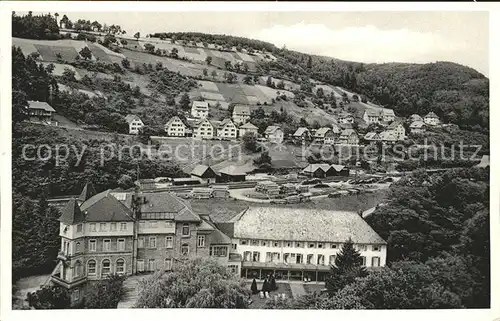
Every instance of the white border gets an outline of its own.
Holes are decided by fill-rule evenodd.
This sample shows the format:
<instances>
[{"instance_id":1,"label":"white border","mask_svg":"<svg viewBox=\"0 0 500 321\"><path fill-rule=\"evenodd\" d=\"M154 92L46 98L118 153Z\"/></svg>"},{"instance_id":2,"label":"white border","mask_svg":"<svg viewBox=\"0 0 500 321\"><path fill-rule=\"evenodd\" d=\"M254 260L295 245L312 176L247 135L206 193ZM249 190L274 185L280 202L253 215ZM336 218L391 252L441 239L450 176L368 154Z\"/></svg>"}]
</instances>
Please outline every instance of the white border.
<instances>
[{"instance_id":1,"label":"white border","mask_svg":"<svg viewBox=\"0 0 500 321\"><path fill-rule=\"evenodd\" d=\"M498 255L500 251L499 240L499 199L498 178L500 173L496 167L491 167L491 204L490 217L492 242L491 247L491 259L492 283L498 287L492 287L492 308L488 310L442 310L408 311L395 310L389 311L319 311L221 310L177 309L169 310L80 310L50 311L11 311L11 304L11 143L11 112L9 107L11 99L11 41L10 37L11 31L10 17L12 11L44 11L48 12L63 11L68 12L89 11L113 12L130 11L138 12L181 11L354 11L490 11L490 17L490 101L490 114L491 124L495 125L499 119L500 98L497 90L499 65L497 59L500 55L498 35L500 30L500 3L448 3L444 2L424 3L368 3L288 2L284 3L270 2L127 2L30 2L8 2L2 1L0 19L1 40L0 53L0 70L1 90L0 101L1 141L0 145L1 191L1 234L1 294L1 309L0 320L23 320L33 318L52 321L57 318L71 318L75 320L94 318L105 319L135 320L153 318L176 319L213 318L219 320L233 320L280 319L301 320L316 318L358 319L407 320L437 319L470 320L493 320L500 317L499 303L500 267ZM494 148L495 138L499 138L499 128L490 125L491 165L499 158L499 151Z\"/></svg>"}]
</instances>

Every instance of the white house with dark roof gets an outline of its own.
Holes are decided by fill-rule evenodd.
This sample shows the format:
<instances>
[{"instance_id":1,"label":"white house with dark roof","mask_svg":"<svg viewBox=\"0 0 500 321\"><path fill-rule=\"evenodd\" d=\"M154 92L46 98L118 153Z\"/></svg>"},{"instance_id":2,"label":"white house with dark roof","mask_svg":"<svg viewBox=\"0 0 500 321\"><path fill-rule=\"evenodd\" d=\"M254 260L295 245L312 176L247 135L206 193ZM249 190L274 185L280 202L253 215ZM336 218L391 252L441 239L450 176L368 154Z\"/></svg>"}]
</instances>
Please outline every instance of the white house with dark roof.
<instances>
[{"instance_id":1,"label":"white house with dark roof","mask_svg":"<svg viewBox=\"0 0 500 321\"><path fill-rule=\"evenodd\" d=\"M402 141L405 139L406 135L406 130L402 123L398 121L393 121L386 129L386 131L391 131L394 135L398 141Z\"/></svg>"},{"instance_id":2,"label":"white house with dark roof","mask_svg":"<svg viewBox=\"0 0 500 321\"><path fill-rule=\"evenodd\" d=\"M309 140L311 136L311 134L308 128L304 127L299 127L294 133L292 136L295 140L299 140L304 141Z\"/></svg>"},{"instance_id":3,"label":"white house with dark roof","mask_svg":"<svg viewBox=\"0 0 500 321\"><path fill-rule=\"evenodd\" d=\"M185 137L187 132L188 127L187 126L178 116L174 116L165 124L164 129L167 135L167 136L178 137Z\"/></svg>"},{"instance_id":4,"label":"white house with dark roof","mask_svg":"<svg viewBox=\"0 0 500 321\"><path fill-rule=\"evenodd\" d=\"M278 126L268 126L265 131L264 134L265 137L269 142L279 144L283 142L284 138L284 134L280 127Z\"/></svg>"},{"instance_id":5,"label":"white house with dark roof","mask_svg":"<svg viewBox=\"0 0 500 321\"><path fill-rule=\"evenodd\" d=\"M233 110L232 117L233 122L238 125L246 123L250 118L251 113L250 108L249 106L243 105L236 105Z\"/></svg>"},{"instance_id":6,"label":"white house with dark roof","mask_svg":"<svg viewBox=\"0 0 500 321\"><path fill-rule=\"evenodd\" d=\"M374 124L389 123L394 121L395 119L395 114L393 110L385 108L380 110L370 109L366 109L363 115L363 120L364 120L366 124Z\"/></svg>"},{"instance_id":7,"label":"white house with dark roof","mask_svg":"<svg viewBox=\"0 0 500 321\"><path fill-rule=\"evenodd\" d=\"M353 115L351 113L345 112L343 112L339 114L338 119L339 124L350 124L354 123L355 120Z\"/></svg>"},{"instance_id":8,"label":"white house with dark roof","mask_svg":"<svg viewBox=\"0 0 500 321\"><path fill-rule=\"evenodd\" d=\"M217 135L217 128L219 127L219 123L214 121L209 120L205 118L193 124L193 136L194 138L203 139L212 139L216 137Z\"/></svg>"},{"instance_id":9,"label":"white house with dark roof","mask_svg":"<svg viewBox=\"0 0 500 321\"><path fill-rule=\"evenodd\" d=\"M239 129L239 136L240 138L244 136L247 133L252 133L256 135L258 134L258 127L249 122L245 124L240 126Z\"/></svg>"},{"instance_id":10,"label":"white house with dark roof","mask_svg":"<svg viewBox=\"0 0 500 321\"><path fill-rule=\"evenodd\" d=\"M143 128L144 124L140 118L137 115L129 114L125 117L125 119L129 126L129 134L138 134L140 129Z\"/></svg>"},{"instance_id":11,"label":"white house with dark roof","mask_svg":"<svg viewBox=\"0 0 500 321\"><path fill-rule=\"evenodd\" d=\"M200 119L203 119L208 117L209 110L209 106L208 102L204 101L194 101L192 102L191 113L192 117Z\"/></svg>"},{"instance_id":12,"label":"white house with dark roof","mask_svg":"<svg viewBox=\"0 0 500 321\"><path fill-rule=\"evenodd\" d=\"M238 129L231 119L225 119L218 125L217 132L217 137L222 139L233 140L231 139L236 139L238 134Z\"/></svg>"},{"instance_id":13,"label":"white house with dark roof","mask_svg":"<svg viewBox=\"0 0 500 321\"><path fill-rule=\"evenodd\" d=\"M425 132L425 123L422 121L415 121L411 123L409 127L410 127L410 132L413 134L420 134Z\"/></svg>"},{"instance_id":14,"label":"white house with dark roof","mask_svg":"<svg viewBox=\"0 0 500 321\"><path fill-rule=\"evenodd\" d=\"M57 126L57 121L53 121L53 116L56 112L55 109L46 102L34 101L28 101L28 112L30 121L37 122L43 122L47 124L52 125L53 124Z\"/></svg>"},{"instance_id":15,"label":"white house with dark roof","mask_svg":"<svg viewBox=\"0 0 500 321\"><path fill-rule=\"evenodd\" d=\"M409 122L411 123L416 121L420 121L423 122L423 118L420 115L416 114L412 114L409 118Z\"/></svg>"},{"instance_id":16,"label":"white house with dark roof","mask_svg":"<svg viewBox=\"0 0 500 321\"><path fill-rule=\"evenodd\" d=\"M341 133L338 140L338 144L343 145L358 145L359 143L359 137L357 133L354 129L346 129L341 132Z\"/></svg>"},{"instance_id":17,"label":"white house with dark roof","mask_svg":"<svg viewBox=\"0 0 500 321\"><path fill-rule=\"evenodd\" d=\"M313 136L315 141L319 143L327 144L331 145L334 144L335 138L335 134L331 128L327 127L323 127L321 128L320 128L315 131Z\"/></svg>"},{"instance_id":18,"label":"white house with dark roof","mask_svg":"<svg viewBox=\"0 0 500 321\"><path fill-rule=\"evenodd\" d=\"M436 126L440 124L440 120L438 116L433 112L430 112L426 115L425 115L423 119L425 124L432 126Z\"/></svg>"},{"instance_id":19,"label":"white house with dark roof","mask_svg":"<svg viewBox=\"0 0 500 321\"><path fill-rule=\"evenodd\" d=\"M307 277L312 280L324 281L342 246L350 238L360 252L363 259L363 264L368 268L385 266L386 262L387 244L357 213L349 212L314 209L259 207L250 207L221 226L221 230L232 238L232 253L236 253L242 256L242 276L252 277L256 274L262 276L275 272L280 279L303 280Z\"/></svg>"}]
</instances>

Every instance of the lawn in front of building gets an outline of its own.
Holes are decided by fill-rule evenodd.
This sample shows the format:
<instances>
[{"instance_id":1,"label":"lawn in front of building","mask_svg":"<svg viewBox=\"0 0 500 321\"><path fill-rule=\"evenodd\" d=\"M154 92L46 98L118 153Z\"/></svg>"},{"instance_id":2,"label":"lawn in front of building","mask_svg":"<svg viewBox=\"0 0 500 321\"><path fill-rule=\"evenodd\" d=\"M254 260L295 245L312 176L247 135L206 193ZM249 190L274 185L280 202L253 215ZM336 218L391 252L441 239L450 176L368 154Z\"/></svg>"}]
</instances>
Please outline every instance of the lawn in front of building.
<instances>
[{"instance_id":1,"label":"lawn in front of building","mask_svg":"<svg viewBox=\"0 0 500 321\"><path fill-rule=\"evenodd\" d=\"M281 295L284 293L287 298L291 298L292 296L292 292L288 283L281 282L277 282L278 289L275 291L269 293L270 295L270 299L261 299L259 295L260 294L251 295L252 303L249 307L249 308L254 309L263 309L263 308L265 304L266 300L270 300L274 298L274 296L278 294ZM257 286L260 291L261 287L262 289L263 281L257 281ZM248 288L250 289L252 282L253 281L248 281L247 284Z\"/></svg>"}]
</instances>

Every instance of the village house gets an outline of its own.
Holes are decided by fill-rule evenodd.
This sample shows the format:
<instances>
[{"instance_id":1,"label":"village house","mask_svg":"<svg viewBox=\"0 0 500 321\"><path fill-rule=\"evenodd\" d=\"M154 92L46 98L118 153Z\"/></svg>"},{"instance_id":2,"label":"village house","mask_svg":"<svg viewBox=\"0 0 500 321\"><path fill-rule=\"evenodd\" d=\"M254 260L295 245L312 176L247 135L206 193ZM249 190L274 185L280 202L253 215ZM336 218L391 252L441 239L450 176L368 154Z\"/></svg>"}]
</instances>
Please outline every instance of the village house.
<instances>
[{"instance_id":1,"label":"village house","mask_svg":"<svg viewBox=\"0 0 500 321\"><path fill-rule=\"evenodd\" d=\"M203 119L208 117L209 107L208 102L202 101L193 101L191 109L191 113L192 117L200 119Z\"/></svg>"},{"instance_id":2,"label":"village house","mask_svg":"<svg viewBox=\"0 0 500 321\"><path fill-rule=\"evenodd\" d=\"M242 258L236 255L230 256L231 239L219 230L209 216L195 213L189 205L179 198L168 193L147 193L115 192L108 190L89 197L79 205L76 199L71 199L62 211L60 223L61 250L58 255L58 263L51 275L51 282L69 290L72 302L76 303L82 299L89 281L103 279L112 274L129 275L143 272L170 271L175 267L175 262L182 258L193 258L198 256L213 257L222 264L232 269L239 275ZM137 213L132 210L134 202L140 204Z\"/></svg>"},{"instance_id":3,"label":"village house","mask_svg":"<svg viewBox=\"0 0 500 321\"><path fill-rule=\"evenodd\" d=\"M410 132L413 134L420 134L425 132L425 123L422 121L415 121L410 124Z\"/></svg>"},{"instance_id":4,"label":"village house","mask_svg":"<svg viewBox=\"0 0 500 321\"><path fill-rule=\"evenodd\" d=\"M388 131L392 131L396 137L396 138L398 141L402 141L404 140L406 136L406 132L405 128L402 123L398 121L394 121L388 126L386 130Z\"/></svg>"},{"instance_id":5,"label":"village house","mask_svg":"<svg viewBox=\"0 0 500 321\"><path fill-rule=\"evenodd\" d=\"M233 110L232 117L233 122L238 125L246 123L250 118L251 112L250 113L250 108L249 106L241 105L236 105Z\"/></svg>"},{"instance_id":6,"label":"village house","mask_svg":"<svg viewBox=\"0 0 500 321\"><path fill-rule=\"evenodd\" d=\"M247 133L252 133L256 135L258 135L258 127L249 122L239 127L239 136L240 138L244 136Z\"/></svg>"},{"instance_id":7,"label":"village house","mask_svg":"<svg viewBox=\"0 0 500 321\"><path fill-rule=\"evenodd\" d=\"M284 138L284 134L280 127L278 126L268 126L264 132L264 136L269 142L277 144L281 144L283 142Z\"/></svg>"},{"instance_id":8,"label":"village house","mask_svg":"<svg viewBox=\"0 0 500 321\"><path fill-rule=\"evenodd\" d=\"M325 281L330 269L345 242L350 239L355 243L355 247L361 252L362 264L368 268L385 266L386 258L387 244L357 213L337 211L333 213L329 210L288 208L284 210L270 207L250 207L218 227L232 239L231 253L238 253L242 258L241 267L242 271L241 276L248 278L260 278L273 272L278 279L289 280L303 280L307 278L313 281Z\"/></svg>"},{"instance_id":9,"label":"village house","mask_svg":"<svg viewBox=\"0 0 500 321\"><path fill-rule=\"evenodd\" d=\"M218 138L227 140L236 139L238 134L238 130L237 128L231 119L224 119L219 125L218 123L217 132L217 136Z\"/></svg>"},{"instance_id":10,"label":"village house","mask_svg":"<svg viewBox=\"0 0 500 321\"><path fill-rule=\"evenodd\" d=\"M166 133L167 133L167 136L179 137L183 137L187 136L187 131L188 127L184 123L178 116L174 116L166 123L164 128Z\"/></svg>"},{"instance_id":11,"label":"village house","mask_svg":"<svg viewBox=\"0 0 500 321\"><path fill-rule=\"evenodd\" d=\"M364 120L366 124L370 125L371 124L386 124L394 121L395 119L395 115L393 110L384 108L383 110L366 109L363 115L363 120Z\"/></svg>"},{"instance_id":12,"label":"village house","mask_svg":"<svg viewBox=\"0 0 500 321\"><path fill-rule=\"evenodd\" d=\"M338 144L343 145L358 145L359 143L359 139L358 135L355 130L351 129L346 129L342 131L338 140Z\"/></svg>"},{"instance_id":13,"label":"village house","mask_svg":"<svg viewBox=\"0 0 500 321\"><path fill-rule=\"evenodd\" d=\"M420 115L416 114L412 114L409 118L409 122L412 123L416 121L420 121L423 122L423 118Z\"/></svg>"},{"instance_id":14,"label":"village house","mask_svg":"<svg viewBox=\"0 0 500 321\"><path fill-rule=\"evenodd\" d=\"M311 136L309 129L308 129L305 127L299 127L292 136L294 140L299 141L306 141L310 140Z\"/></svg>"},{"instance_id":15,"label":"village house","mask_svg":"<svg viewBox=\"0 0 500 321\"><path fill-rule=\"evenodd\" d=\"M322 127L315 131L314 136L313 135L314 139L317 143L327 144L328 145L333 145L335 140L335 135L332 129L328 127Z\"/></svg>"},{"instance_id":16,"label":"village house","mask_svg":"<svg viewBox=\"0 0 500 321\"><path fill-rule=\"evenodd\" d=\"M369 132L365 134L363 138L364 140L371 143L371 142L375 142L380 141L380 137L378 133L374 132Z\"/></svg>"},{"instance_id":17,"label":"village house","mask_svg":"<svg viewBox=\"0 0 500 321\"><path fill-rule=\"evenodd\" d=\"M30 121L35 122L40 122L45 123L51 125L57 125L57 121L53 121L53 116L56 110L46 102L34 101L28 101L28 113Z\"/></svg>"},{"instance_id":18,"label":"village house","mask_svg":"<svg viewBox=\"0 0 500 321\"><path fill-rule=\"evenodd\" d=\"M199 179L200 183L203 184L209 184L216 183L218 176L213 169L209 166L198 164L191 172L191 178L198 179Z\"/></svg>"},{"instance_id":19,"label":"village house","mask_svg":"<svg viewBox=\"0 0 500 321\"><path fill-rule=\"evenodd\" d=\"M125 119L129 126L129 134L138 134L140 129L144 127L144 123L142 121L137 115L129 114L125 117Z\"/></svg>"},{"instance_id":20,"label":"village house","mask_svg":"<svg viewBox=\"0 0 500 321\"><path fill-rule=\"evenodd\" d=\"M324 178L328 176L333 176L331 174L329 175L328 174L329 171L331 171L331 166L328 164L310 164L302 170L301 173L302 174L308 177L313 178Z\"/></svg>"},{"instance_id":21,"label":"village house","mask_svg":"<svg viewBox=\"0 0 500 321\"><path fill-rule=\"evenodd\" d=\"M211 121L205 118L201 120L194 124L193 132L193 136L194 138L203 139L212 139L216 137L217 133L217 129L219 125L217 122Z\"/></svg>"},{"instance_id":22,"label":"village house","mask_svg":"<svg viewBox=\"0 0 500 321\"><path fill-rule=\"evenodd\" d=\"M246 180L246 177L247 173L237 166L233 165L230 165L220 170L219 171L219 181L222 182L241 182Z\"/></svg>"},{"instance_id":23,"label":"village house","mask_svg":"<svg viewBox=\"0 0 500 321\"><path fill-rule=\"evenodd\" d=\"M388 130L386 130L379 133L380 141L384 143L385 144L392 144L399 140L398 139L397 135L392 131Z\"/></svg>"},{"instance_id":24,"label":"village house","mask_svg":"<svg viewBox=\"0 0 500 321\"><path fill-rule=\"evenodd\" d=\"M338 122L341 124L353 124L355 120L353 115L351 113L345 112L343 112L339 114L338 118Z\"/></svg>"},{"instance_id":25,"label":"village house","mask_svg":"<svg viewBox=\"0 0 500 321\"><path fill-rule=\"evenodd\" d=\"M429 112L428 114L424 116L424 123L431 126L436 126L440 124L440 121L438 116L433 112Z\"/></svg>"}]
</instances>

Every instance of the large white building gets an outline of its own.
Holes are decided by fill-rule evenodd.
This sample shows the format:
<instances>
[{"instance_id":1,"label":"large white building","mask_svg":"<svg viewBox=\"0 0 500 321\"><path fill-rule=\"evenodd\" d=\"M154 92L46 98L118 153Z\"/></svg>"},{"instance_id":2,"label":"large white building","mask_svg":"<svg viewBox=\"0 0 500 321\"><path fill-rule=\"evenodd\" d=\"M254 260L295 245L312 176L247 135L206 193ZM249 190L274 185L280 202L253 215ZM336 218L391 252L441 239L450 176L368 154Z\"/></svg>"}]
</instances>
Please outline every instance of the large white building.
<instances>
[{"instance_id":1,"label":"large white building","mask_svg":"<svg viewBox=\"0 0 500 321\"><path fill-rule=\"evenodd\" d=\"M209 106L208 102L204 101L193 101L192 105L191 112L192 117L196 118L203 119L208 117L209 110Z\"/></svg>"},{"instance_id":2,"label":"large white building","mask_svg":"<svg viewBox=\"0 0 500 321\"><path fill-rule=\"evenodd\" d=\"M186 136L187 129L188 129L186 125L178 116L174 116L166 123L164 128L166 133L167 133L167 136L182 137Z\"/></svg>"},{"instance_id":3,"label":"large white building","mask_svg":"<svg viewBox=\"0 0 500 321\"><path fill-rule=\"evenodd\" d=\"M350 238L362 255L364 265L368 268L386 266L386 243L357 213L310 209L258 207L250 207L234 217L227 223L219 224L220 229L232 239L231 253L239 254L242 258L242 277L261 277L274 272L278 278L302 280L306 277L312 280L324 281L330 268L343 245Z\"/></svg>"},{"instance_id":4,"label":"large white building","mask_svg":"<svg viewBox=\"0 0 500 321\"><path fill-rule=\"evenodd\" d=\"M238 125L243 124L250 120L251 112L250 113L250 108L249 106L241 105L236 105L233 110L232 117L233 122Z\"/></svg>"}]
</instances>

